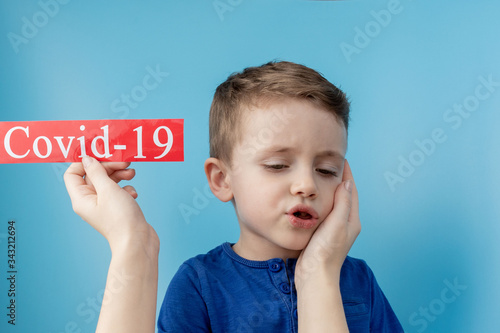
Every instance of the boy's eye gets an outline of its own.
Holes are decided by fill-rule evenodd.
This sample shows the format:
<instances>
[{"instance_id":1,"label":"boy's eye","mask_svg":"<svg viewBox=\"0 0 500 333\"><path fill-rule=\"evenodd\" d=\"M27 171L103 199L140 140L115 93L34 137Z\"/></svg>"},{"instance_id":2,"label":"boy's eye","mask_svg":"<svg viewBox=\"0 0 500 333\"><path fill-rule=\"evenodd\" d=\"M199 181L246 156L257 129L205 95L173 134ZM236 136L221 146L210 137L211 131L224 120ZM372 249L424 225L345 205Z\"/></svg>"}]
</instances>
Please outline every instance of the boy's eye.
<instances>
[{"instance_id":1,"label":"boy's eye","mask_svg":"<svg viewBox=\"0 0 500 333\"><path fill-rule=\"evenodd\" d=\"M325 169L316 169L316 171L317 171L321 174L327 176L337 176L337 173L334 171L329 170Z\"/></svg>"},{"instance_id":2,"label":"boy's eye","mask_svg":"<svg viewBox=\"0 0 500 333\"><path fill-rule=\"evenodd\" d=\"M266 170L267 169L276 170L281 170L287 168L287 166L282 164L272 164L270 165L265 165Z\"/></svg>"}]
</instances>

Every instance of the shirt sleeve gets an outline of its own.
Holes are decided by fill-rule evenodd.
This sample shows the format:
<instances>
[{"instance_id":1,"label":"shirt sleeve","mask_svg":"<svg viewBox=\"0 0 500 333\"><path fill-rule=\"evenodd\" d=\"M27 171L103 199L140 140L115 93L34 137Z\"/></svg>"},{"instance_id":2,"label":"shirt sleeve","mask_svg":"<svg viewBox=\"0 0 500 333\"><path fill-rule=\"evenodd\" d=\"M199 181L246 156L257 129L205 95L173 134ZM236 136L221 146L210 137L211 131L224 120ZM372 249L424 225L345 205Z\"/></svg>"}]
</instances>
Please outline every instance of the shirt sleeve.
<instances>
[{"instance_id":1,"label":"shirt sleeve","mask_svg":"<svg viewBox=\"0 0 500 333\"><path fill-rule=\"evenodd\" d=\"M183 263L171 281L168 288L159 314L158 323L158 333L187 332L211 332L209 318L206 305L203 299L197 272L188 263Z\"/></svg>"}]
</instances>

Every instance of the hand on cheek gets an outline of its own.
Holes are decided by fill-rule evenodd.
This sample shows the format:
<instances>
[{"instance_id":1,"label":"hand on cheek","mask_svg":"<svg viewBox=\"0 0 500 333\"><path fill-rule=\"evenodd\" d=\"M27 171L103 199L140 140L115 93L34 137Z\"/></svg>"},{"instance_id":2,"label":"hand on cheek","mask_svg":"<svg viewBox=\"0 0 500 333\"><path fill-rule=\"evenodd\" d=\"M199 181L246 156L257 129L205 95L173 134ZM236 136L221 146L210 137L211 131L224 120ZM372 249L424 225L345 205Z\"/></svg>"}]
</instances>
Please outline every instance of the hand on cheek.
<instances>
[{"instance_id":1,"label":"hand on cheek","mask_svg":"<svg viewBox=\"0 0 500 333\"><path fill-rule=\"evenodd\" d=\"M340 270L347 254L361 230L361 226L359 216L359 211L358 194L347 159L345 162L342 181L335 190L333 209L318 228L312 236L307 246L302 252L297 263L296 274L298 279L305 278L307 274L320 269L325 269L335 274L340 274Z\"/></svg>"}]
</instances>

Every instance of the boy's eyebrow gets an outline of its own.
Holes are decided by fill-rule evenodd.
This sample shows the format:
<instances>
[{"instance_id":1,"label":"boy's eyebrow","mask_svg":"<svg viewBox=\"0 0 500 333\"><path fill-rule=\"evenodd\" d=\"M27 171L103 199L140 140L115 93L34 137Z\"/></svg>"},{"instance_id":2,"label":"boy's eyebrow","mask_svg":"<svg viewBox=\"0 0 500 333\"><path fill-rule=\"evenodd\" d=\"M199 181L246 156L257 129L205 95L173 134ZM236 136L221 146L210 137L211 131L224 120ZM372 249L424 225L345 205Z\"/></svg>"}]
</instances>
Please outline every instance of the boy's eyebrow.
<instances>
[{"instance_id":1,"label":"boy's eyebrow","mask_svg":"<svg viewBox=\"0 0 500 333\"><path fill-rule=\"evenodd\" d=\"M321 152L317 155L320 157L333 157L337 159L339 159L343 161L345 158L342 154L334 150L326 150ZM271 147L264 152L269 153L285 153L290 152L294 150L292 147Z\"/></svg>"},{"instance_id":2,"label":"boy's eyebrow","mask_svg":"<svg viewBox=\"0 0 500 333\"><path fill-rule=\"evenodd\" d=\"M346 158L342 154L336 151L332 150L327 150L325 151L320 153L319 156L322 157L331 157L329 156L339 159L343 160Z\"/></svg>"}]
</instances>

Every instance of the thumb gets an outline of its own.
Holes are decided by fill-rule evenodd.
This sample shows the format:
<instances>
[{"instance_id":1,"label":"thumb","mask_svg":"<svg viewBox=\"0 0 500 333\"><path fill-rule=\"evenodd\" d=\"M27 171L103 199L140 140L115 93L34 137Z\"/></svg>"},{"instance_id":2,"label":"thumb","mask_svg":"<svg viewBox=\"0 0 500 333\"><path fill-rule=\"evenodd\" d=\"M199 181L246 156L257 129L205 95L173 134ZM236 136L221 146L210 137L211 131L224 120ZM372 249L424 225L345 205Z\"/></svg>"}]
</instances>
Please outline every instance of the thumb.
<instances>
[{"instance_id":1,"label":"thumb","mask_svg":"<svg viewBox=\"0 0 500 333\"><path fill-rule=\"evenodd\" d=\"M85 171L86 177L88 177L92 185L93 185L97 192L101 192L104 188L110 184L115 184L109 177L105 169L95 158L87 156L82 157L82 163Z\"/></svg>"}]
</instances>

